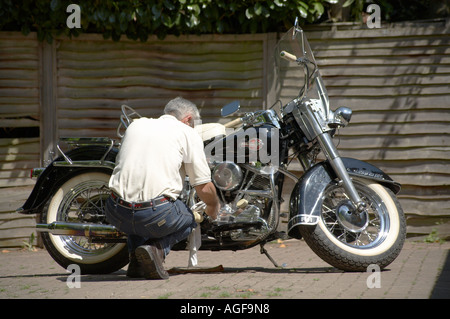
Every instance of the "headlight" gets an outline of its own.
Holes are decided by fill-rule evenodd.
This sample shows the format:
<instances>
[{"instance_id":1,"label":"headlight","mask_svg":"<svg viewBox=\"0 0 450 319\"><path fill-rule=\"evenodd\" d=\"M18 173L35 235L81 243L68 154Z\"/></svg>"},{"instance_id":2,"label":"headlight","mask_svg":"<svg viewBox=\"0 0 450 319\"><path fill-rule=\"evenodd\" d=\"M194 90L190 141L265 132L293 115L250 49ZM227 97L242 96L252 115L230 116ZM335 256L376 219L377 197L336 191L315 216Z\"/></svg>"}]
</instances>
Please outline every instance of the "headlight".
<instances>
[{"instance_id":1,"label":"headlight","mask_svg":"<svg viewBox=\"0 0 450 319\"><path fill-rule=\"evenodd\" d=\"M338 109L334 111L334 115L333 122L336 126L340 126L344 127L350 122L352 114L352 110L350 108L344 107L339 107Z\"/></svg>"}]
</instances>

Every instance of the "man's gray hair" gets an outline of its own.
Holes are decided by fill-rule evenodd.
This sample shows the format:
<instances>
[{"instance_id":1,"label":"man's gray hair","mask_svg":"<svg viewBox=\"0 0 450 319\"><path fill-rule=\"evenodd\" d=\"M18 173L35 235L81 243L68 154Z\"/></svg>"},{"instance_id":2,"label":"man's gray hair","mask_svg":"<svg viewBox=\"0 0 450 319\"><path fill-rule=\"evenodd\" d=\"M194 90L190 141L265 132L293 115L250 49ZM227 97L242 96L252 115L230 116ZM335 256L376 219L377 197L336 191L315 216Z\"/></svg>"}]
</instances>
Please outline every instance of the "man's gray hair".
<instances>
[{"instance_id":1,"label":"man's gray hair","mask_svg":"<svg viewBox=\"0 0 450 319\"><path fill-rule=\"evenodd\" d=\"M176 97L178 98L173 99L167 103L164 109L164 113L175 116L178 120L182 120L185 116L191 115L193 118L193 120L200 120L200 115L197 106L192 102L181 97Z\"/></svg>"}]
</instances>

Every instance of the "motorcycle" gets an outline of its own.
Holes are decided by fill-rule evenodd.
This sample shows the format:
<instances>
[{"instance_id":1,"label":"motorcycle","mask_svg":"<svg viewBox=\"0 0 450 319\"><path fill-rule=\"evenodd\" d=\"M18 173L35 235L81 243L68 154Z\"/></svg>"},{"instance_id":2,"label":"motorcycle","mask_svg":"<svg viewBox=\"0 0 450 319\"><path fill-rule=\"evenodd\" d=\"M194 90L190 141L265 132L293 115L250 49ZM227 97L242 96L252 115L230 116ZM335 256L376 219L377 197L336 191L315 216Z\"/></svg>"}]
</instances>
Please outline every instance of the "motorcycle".
<instances>
[{"instance_id":1,"label":"motorcycle","mask_svg":"<svg viewBox=\"0 0 450 319\"><path fill-rule=\"evenodd\" d=\"M278 71L296 68L303 76L297 96L276 111L272 108L244 114L235 120L225 124L213 123L195 126L204 141L207 158L222 207L217 219L212 221L203 213L204 205L197 197L187 178L180 198L200 217L201 243L200 250L240 250L260 246L261 251L277 266L264 247L265 243L281 238L303 239L318 256L331 265L345 271L365 271L369 265L376 264L382 269L394 261L401 251L406 235L406 223L404 214L396 196L401 186L380 169L368 163L352 158L341 157L332 139L338 129L346 126L351 120L352 111L344 106L331 111L328 95L312 51L304 33L297 23L281 38L275 50ZM125 235L106 222L105 215L105 203L110 194L108 183L121 142L110 138L63 138L57 146L60 155L45 168L33 169L33 175L38 177L35 187L26 202L17 212L25 214L41 213L41 222L36 225L48 253L64 268L76 263L84 274L112 273L129 263ZM295 182L289 201L289 218L286 232L279 231L280 207L285 177ZM119 138L123 137L122 130L141 115L128 106L123 106L117 133ZM222 116L231 116L240 110L239 102L232 102L221 109ZM287 169L293 159L298 160L304 170L300 177ZM175 250L186 249L189 244L186 239L171 248ZM72 147L71 151L62 151L62 143ZM319 161L318 156L321 152L326 157Z\"/></svg>"}]
</instances>

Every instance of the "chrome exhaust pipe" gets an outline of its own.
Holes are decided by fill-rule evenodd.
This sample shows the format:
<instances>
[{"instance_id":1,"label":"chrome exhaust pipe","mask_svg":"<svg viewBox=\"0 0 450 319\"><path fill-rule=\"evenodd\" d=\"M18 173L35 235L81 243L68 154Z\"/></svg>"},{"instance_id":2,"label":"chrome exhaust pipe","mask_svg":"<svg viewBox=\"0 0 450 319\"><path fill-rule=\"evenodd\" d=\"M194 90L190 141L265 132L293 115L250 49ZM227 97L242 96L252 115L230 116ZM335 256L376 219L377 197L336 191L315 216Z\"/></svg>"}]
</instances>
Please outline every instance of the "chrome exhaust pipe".
<instances>
[{"instance_id":1,"label":"chrome exhaust pipe","mask_svg":"<svg viewBox=\"0 0 450 319\"><path fill-rule=\"evenodd\" d=\"M75 223L55 221L49 224L36 224L36 230L39 232L47 232L56 235L80 236L87 237L101 237L107 239L116 239L125 237L125 234L118 231L115 227L111 225L97 224L79 223Z\"/></svg>"}]
</instances>

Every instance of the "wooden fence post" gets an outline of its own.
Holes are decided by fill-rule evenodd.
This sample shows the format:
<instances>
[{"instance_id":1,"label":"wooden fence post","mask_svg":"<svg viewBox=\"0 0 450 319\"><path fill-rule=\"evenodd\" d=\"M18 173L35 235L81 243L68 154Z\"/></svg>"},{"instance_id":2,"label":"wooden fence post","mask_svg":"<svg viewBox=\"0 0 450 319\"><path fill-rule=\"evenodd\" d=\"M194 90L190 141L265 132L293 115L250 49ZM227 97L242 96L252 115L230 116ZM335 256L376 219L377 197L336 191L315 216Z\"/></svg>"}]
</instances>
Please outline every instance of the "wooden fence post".
<instances>
[{"instance_id":1,"label":"wooden fence post","mask_svg":"<svg viewBox=\"0 0 450 319\"><path fill-rule=\"evenodd\" d=\"M56 53L56 49L55 40L51 44L44 42L39 42L39 55L40 97L39 104L40 122L40 165L43 166L47 165L53 158L52 154L56 154L57 131L58 133L57 122L57 113L56 96L57 92ZM36 241L36 246L43 248L43 244L41 236L37 236ZM40 223L40 214L36 214L36 222Z\"/></svg>"},{"instance_id":2,"label":"wooden fence post","mask_svg":"<svg viewBox=\"0 0 450 319\"><path fill-rule=\"evenodd\" d=\"M50 155L50 151L56 153L56 144L58 136L57 117L57 107L56 102L57 88L56 53L56 45L54 40L51 44L44 42L40 43L40 114L41 122L40 120L41 153L40 157L41 165L52 159Z\"/></svg>"},{"instance_id":3,"label":"wooden fence post","mask_svg":"<svg viewBox=\"0 0 450 319\"><path fill-rule=\"evenodd\" d=\"M263 98L264 108L268 109L274 105L278 100L280 91L279 82L277 81L276 66L275 58L274 53L274 49L278 41L276 33L267 33L263 41L263 59L264 63L263 86Z\"/></svg>"}]
</instances>

